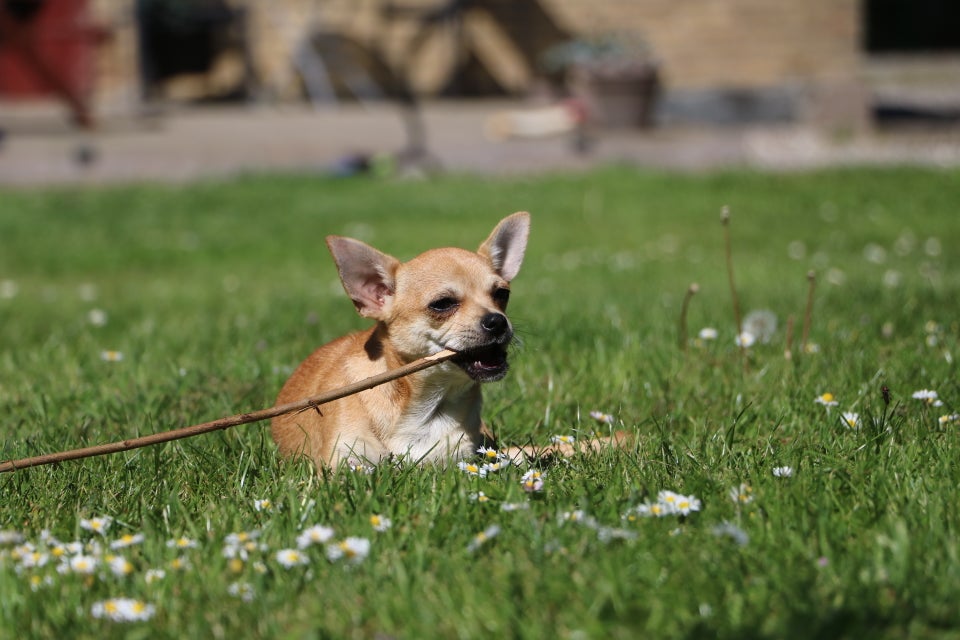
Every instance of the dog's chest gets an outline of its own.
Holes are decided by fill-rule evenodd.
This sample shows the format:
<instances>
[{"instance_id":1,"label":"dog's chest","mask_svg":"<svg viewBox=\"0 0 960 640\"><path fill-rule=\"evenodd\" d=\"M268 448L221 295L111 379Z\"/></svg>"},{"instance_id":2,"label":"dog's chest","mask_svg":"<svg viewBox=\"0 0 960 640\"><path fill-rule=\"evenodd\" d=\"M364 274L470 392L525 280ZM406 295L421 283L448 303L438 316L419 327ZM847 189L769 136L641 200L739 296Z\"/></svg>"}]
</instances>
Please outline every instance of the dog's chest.
<instances>
[{"instance_id":1,"label":"dog's chest","mask_svg":"<svg viewBox=\"0 0 960 640\"><path fill-rule=\"evenodd\" d=\"M418 403L400 416L388 441L389 448L393 454L406 455L419 461L459 460L474 454L480 440L480 408L479 393L474 397L445 397L435 398L431 401Z\"/></svg>"}]
</instances>

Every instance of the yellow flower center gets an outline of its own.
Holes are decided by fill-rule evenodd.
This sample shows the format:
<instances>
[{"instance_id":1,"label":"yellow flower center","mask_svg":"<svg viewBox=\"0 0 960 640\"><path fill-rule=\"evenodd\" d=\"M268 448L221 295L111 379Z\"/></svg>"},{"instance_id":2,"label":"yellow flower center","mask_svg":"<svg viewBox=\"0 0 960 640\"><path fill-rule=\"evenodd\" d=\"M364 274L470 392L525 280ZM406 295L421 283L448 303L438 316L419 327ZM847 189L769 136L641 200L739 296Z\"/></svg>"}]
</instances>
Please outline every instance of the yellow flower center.
<instances>
[{"instance_id":1,"label":"yellow flower center","mask_svg":"<svg viewBox=\"0 0 960 640\"><path fill-rule=\"evenodd\" d=\"M835 399L833 394L828 392L829 393L824 393L821 397L821 399L825 402L831 402Z\"/></svg>"}]
</instances>

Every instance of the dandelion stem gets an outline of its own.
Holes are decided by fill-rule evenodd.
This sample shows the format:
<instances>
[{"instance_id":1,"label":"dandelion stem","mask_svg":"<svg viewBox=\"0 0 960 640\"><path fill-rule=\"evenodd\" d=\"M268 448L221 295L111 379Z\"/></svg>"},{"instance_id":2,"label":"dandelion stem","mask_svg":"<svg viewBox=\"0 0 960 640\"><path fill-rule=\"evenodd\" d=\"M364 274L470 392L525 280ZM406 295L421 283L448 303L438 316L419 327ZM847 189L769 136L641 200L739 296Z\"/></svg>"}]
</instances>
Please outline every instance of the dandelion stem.
<instances>
[{"instance_id":1,"label":"dandelion stem","mask_svg":"<svg viewBox=\"0 0 960 640\"><path fill-rule=\"evenodd\" d=\"M728 206L724 206L721 211L721 221L724 230L725 252L728 279L731 292L737 336L742 332L742 319L739 302L734 280L732 254L729 226L730 220L730 211Z\"/></svg>"},{"instance_id":2,"label":"dandelion stem","mask_svg":"<svg viewBox=\"0 0 960 640\"><path fill-rule=\"evenodd\" d=\"M789 361L792 359L793 336L794 326L794 317L792 314L788 316L786 328L786 344L784 354L785 359Z\"/></svg>"},{"instance_id":3,"label":"dandelion stem","mask_svg":"<svg viewBox=\"0 0 960 640\"><path fill-rule=\"evenodd\" d=\"M813 299L816 281L816 274L813 270L807 272L807 277L809 284L807 303L805 311L801 342L801 351L806 354L809 332L812 320L813 303Z\"/></svg>"},{"instance_id":4,"label":"dandelion stem","mask_svg":"<svg viewBox=\"0 0 960 640\"><path fill-rule=\"evenodd\" d=\"M688 331L687 330L687 314L690 301L695 294L699 291L699 285L696 283L691 283L687 291L683 301L680 315L678 337L680 349L686 352Z\"/></svg>"},{"instance_id":5,"label":"dandelion stem","mask_svg":"<svg viewBox=\"0 0 960 640\"><path fill-rule=\"evenodd\" d=\"M729 206L724 205L721 210L721 222L724 231L725 251L727 272L733 307L736 330L736 335L739 337L742 333L742 318L739 300L734 280L732 253L730 234L730 211ZM740 348L744 363L744 368L748 368L746 347L740 339Z\"/></svg>"}]
</instances>

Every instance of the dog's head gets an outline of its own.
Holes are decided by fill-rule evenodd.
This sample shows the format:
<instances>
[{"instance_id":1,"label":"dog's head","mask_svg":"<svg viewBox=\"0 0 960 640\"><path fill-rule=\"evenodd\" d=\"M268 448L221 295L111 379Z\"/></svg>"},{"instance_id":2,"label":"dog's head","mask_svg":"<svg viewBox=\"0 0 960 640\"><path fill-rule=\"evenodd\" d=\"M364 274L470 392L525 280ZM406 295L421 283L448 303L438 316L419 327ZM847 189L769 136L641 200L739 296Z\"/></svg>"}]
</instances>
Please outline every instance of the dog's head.
<instances>
[{"instance_id":1,"label":"dog's head","mask_svg":"<svg viewBox=\"0 0 960 640\"><path fill-rule=\"evenodd\" d=\"M518 273L524 256L530 225L528 212L518 212L502 220L476 252L453 248L432 249L404 263L357 240L334 236L326 238L345 289L361 315L381 322L391 347L404 359L413 360L447 348L461 354L453 360L471 379L483 382L501 379L507 372L507 347L513 337L513 328L506 314L510 282Z\"/></svg>"}]
</instances>

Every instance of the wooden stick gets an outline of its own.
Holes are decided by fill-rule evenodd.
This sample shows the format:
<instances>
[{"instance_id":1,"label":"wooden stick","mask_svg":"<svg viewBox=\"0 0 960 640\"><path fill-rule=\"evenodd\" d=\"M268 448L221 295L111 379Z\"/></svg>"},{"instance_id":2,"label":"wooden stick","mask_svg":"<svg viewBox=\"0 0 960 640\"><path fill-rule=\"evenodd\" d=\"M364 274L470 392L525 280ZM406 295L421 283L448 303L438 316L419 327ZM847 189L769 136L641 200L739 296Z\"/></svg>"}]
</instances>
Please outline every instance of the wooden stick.
<instances>
[{"instance_id":1,"label":"wooden stick","mask_svg":"<svg viewBox=\"0 0 960 640\"><path fill-rule=\"evenodd\" d=\"M444 350L438 353L346 386L305 399L252 412L240 414L200 424L117 442L15 460L0 462L0 473L10 472L31 467L119 452L195 436L244 424L260 421L289 413L317 408L322 405L425 369L450 359L458 354L454 351Z\"/></svg>"}]
</instances>

